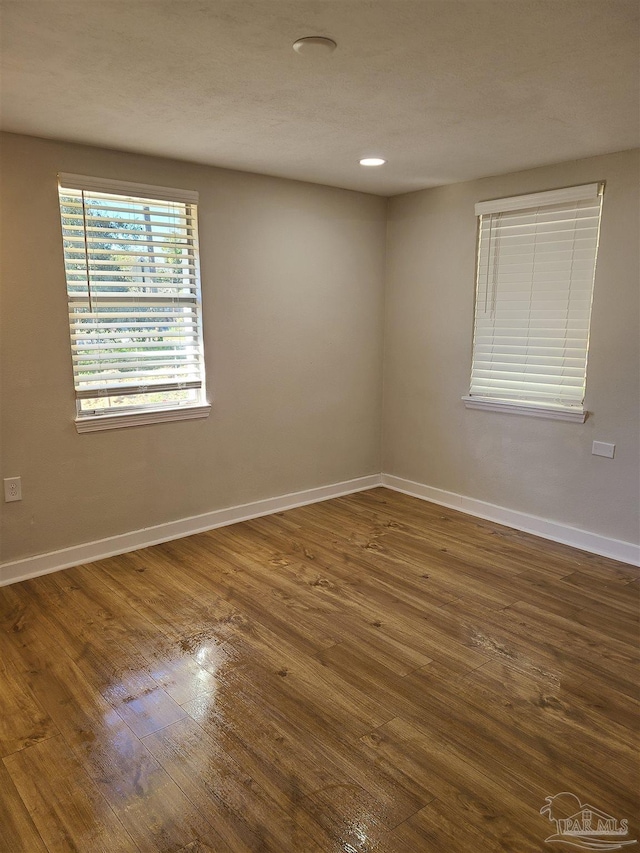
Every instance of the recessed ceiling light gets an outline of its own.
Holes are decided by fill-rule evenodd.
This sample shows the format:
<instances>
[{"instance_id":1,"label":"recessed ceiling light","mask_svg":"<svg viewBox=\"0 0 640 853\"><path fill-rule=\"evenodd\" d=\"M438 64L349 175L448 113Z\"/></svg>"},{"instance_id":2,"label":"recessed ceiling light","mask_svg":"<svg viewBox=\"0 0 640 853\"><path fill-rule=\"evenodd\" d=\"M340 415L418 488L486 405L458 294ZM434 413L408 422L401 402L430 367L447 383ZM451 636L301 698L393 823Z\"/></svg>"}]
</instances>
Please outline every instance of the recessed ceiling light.
<instances>
[{"instance_id":1,"label":"recessed ceiling light","mask_svg":"<svg viewBox=\"0 0 640 853\"><path fill-rule=\"evenodd\" d=\"M297 40L293 45L293 49L298 53L307 55L317 55L333 53L337 46L336 42L328 37L315 37L305 37Z\"/></svg>"},{"instance_id":2,"label":"recessed ceiling light","mask_svg":"<svg viewBox=\"0 0 640 853\"><path fill-rule=\"evenodd\" d=\"M373 166L380 166L386 163L385 159L374 157L369 158L364 158L359 161L360 165L372 167Z\"/></svg>"}]
</instances>

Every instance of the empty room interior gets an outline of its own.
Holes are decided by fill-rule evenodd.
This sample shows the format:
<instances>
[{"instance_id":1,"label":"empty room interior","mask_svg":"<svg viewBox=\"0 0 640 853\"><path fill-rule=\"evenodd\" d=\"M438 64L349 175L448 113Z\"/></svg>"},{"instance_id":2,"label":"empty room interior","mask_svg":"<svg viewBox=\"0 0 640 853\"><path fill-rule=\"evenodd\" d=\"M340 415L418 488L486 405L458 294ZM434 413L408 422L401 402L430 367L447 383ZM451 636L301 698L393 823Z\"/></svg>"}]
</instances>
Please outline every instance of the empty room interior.
<instances>
[{"instance_id":1,"label":"empty room interior","mask_svg":"<svg viewBox=\"0 0 640 853\"><path fill-rule=\"evenodd\" d=\"M640 849L638 742L640 532L640 7L632 0L3 0L1 112L0 473L0 853L540 853L548 851Z\"/></svg>"}]
</instances>

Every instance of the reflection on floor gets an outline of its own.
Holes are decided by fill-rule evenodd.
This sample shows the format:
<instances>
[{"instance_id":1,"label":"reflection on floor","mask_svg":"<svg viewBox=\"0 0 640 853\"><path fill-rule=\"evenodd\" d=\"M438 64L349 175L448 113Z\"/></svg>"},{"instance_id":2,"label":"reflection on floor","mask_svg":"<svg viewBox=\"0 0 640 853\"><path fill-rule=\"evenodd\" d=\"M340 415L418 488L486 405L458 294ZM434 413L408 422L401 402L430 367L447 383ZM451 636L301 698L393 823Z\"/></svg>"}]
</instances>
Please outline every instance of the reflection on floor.
<instances>
[{"instance_id":1,"label":"reflection on floor","mask_svg":"<svg viewBox=\"0 0 640 853\"><path fill-rule=\"evenodd\" d=\"M380 488L228 527L0 589L0 850L12 853L151 851L307 853L486 853L539 853L556 830L561 800L541 815L546 798L565 792L629 824L627 841L638 836L633 725L638 713L632 666L637 657L639 570L476 519Z\"/></svg>"}]
</instances>

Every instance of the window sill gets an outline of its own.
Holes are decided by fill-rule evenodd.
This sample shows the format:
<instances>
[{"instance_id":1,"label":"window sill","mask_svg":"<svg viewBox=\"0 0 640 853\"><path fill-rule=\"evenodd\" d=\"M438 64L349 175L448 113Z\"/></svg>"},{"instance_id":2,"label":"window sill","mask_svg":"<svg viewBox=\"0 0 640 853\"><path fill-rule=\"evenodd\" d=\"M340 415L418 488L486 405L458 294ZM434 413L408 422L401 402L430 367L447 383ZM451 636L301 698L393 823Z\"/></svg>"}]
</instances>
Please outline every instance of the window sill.
<instances>
[{"instance_id":1,"label":"window sill","mask_svg":"<svg viewBox=\"0 0 640 853\"><path fill-rule=\"evenodd\" d=\"M481 409L489 411L523 415L534 417L584 423L588 413L582 409L565 407L548 407L531 404L500 401L487 398L464 396L463 400L466 408L475 409Z\"/></svg>"},{"instance_id":2,"label":"window sill","mask_svg":"<svg viewBox=\"0 0 640 853\"><path fill-rule=\"evenodd\" d=\"M210 404L181 408L129 413L82 417L75 420L77 432L82 433L139 426L155 423L169 422L188 419L200 419L208 417L211 409Z\"/></svg>"}]
</instances>

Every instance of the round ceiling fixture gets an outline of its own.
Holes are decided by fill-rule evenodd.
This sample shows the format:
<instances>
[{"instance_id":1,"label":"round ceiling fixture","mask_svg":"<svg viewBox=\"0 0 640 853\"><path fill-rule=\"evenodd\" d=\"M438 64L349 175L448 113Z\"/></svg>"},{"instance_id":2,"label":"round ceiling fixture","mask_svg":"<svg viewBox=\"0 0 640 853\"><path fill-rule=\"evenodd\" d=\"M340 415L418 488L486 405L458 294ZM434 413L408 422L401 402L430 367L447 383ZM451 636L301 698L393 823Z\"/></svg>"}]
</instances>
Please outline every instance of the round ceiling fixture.
<instances>
[{"instance_id":1,"label":"round ceiling fixture","mask_svg":"<svg viewBox=\"0 0 640 853\"><path fill-rule=\"evenodd\" d=\"M299 39L293 44L293 48L297 53L307 55L318 55L331 53L337 48L337 43L330 38L317 36L315 37L306 37Z\"/></svg>"},{"instance_id":2,"label":"round ceiling fixture","mask_svg":"<svg viewBox=\"0 0 640 853\"><path fill-rule=\"evenodd\" d=\"M360 165L370 167L381 166L385 164L386 160L381 158L375 157L368 158L364 158L359 160Z\"/></svg>"}]
</instances>

